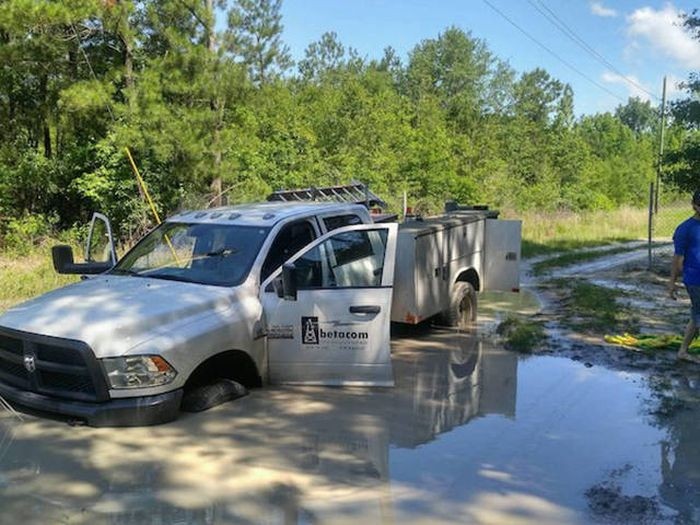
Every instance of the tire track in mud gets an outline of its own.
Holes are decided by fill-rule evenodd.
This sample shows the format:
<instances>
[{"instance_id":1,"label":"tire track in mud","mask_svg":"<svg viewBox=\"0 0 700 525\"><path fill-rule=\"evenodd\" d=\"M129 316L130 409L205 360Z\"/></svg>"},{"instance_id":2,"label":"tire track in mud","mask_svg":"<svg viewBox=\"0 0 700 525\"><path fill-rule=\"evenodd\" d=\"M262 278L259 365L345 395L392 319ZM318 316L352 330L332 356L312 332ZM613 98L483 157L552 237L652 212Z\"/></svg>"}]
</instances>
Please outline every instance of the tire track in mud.
<instances>
[{"instance_id":1,"label":"tire track in mud","mask_svg":"<svg viewBox=\"0 0 700 525\"><path fill-rule=\"evenodd\" d=\"M582 253L601 252L600 257L582 262L574 263L559 267L554 267L545 271L540 275L534 275L533 268L535 264L556 258L562 254L557 253L550 255L536 257L523 261L522 273L524 286L536 286L546 280L556 278L588 275L607 270L648 258L648 248L645 242L630 243L604 246L587 250L579 250L572 253ZM654 252L657 256L671 253L672 245L670 244L655 247ZM605 251L626 246L630 246L630 250L612 255L606 255Z\"/></svg>"},{"instance_id":2,"label":"tire track in mud","mask_svg":"<svg viewBox=\"0 0 700 525\"><path fill-rule=\"evenodd\" d=\"M539 274L532 271L534 265L561 255L557 254L529 259L523 263L523 287L531 291L537 298L542 306L541 310L533 319L543 323L548 334L548 344L541 352L585 362L588 366L601 365L614 369L630 371L651 371L676 375L684 365L677 363L674 356L627 351L605 342L602 333L598 334L587 331L578 331L575 326L568 326L561 320L575 318L577 314L567 302L568 296L565 290L552 285L553 281L560 279L580 280L630 295L623 299L627 307L639 314L652 318L670 307L660 282L663 277L647 270L648 247L645 242L635 242L607 246L579 251L580 253L601 252L599 257L548 269ZM654 247L654 261L672 255L672 243ZM629 246L628 251L606 255L605 251L616 250ZM682 308L682 303L675 303L674 308ZM636 273L629 273L630 268L635 268ZM649 281L640 278L643 273Z\"/></svg>"}]
</instances>

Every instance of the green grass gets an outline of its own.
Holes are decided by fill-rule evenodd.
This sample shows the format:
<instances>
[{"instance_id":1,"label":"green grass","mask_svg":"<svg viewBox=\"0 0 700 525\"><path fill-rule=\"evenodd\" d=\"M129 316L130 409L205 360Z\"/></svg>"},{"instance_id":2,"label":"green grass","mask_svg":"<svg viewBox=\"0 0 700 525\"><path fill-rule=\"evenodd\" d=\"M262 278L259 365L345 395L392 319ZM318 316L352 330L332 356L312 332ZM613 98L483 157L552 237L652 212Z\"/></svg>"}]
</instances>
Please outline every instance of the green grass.
<instances>
[{"instance_id":1,"label":"green grass","mask_svg":"<svg viewBox=\"0 0 700 525\"><path fill-rule=\"evenodd\" d=\"M509 316L498 325L497 333L505 338L505 344L506 348L523 353L530 353L542 344L546 340L545 328L539 323L534 321L521 319L513 316Z\"/></svg>"},{"instance_id":2,"label":"green grass","mask_svg":"<svg viewBox=\"0 0 700 525\"><path fill-rule=\"evenodd\" d=\"M581 280L558 279L551 282L555 287L564 288L568 296L565 301L569 315L562 320L562 324L576 330L600 333L612 333L633 331L638 327L639 321L633 314L630 308L617 300L625 296L624 292L597 285Z\"/></svg>"},{"instance_id":3,"label":"green grass","mask_svg":"<svg viewBox=\"0 0 700 525\"><path fill-rule=\"evenodd\" d=\"M29 249L25 255L7 251L0 253L0 312L16 304L50 290L78 280L77 276L63 276L56 273L53 268L50 247L52 243L47 243L41 246Z\"/></svg>"},{"instance_id":4,"label":"green grass","mask_svg":"<svg viewBox=\"0 0 700 525\"><path fill-rule=\"evenodd\" d=\"M572 212L510 212L504 214L504 218L515 218L523 220L523 233L522 256L526 258L535 256L569 252L574 250L637 240L644 240L648 238L648 209L624 207L614 211ZM677 225L693 213L686 202L660 206L659 212L655 219L653 236L655 240L670 239Z\"/></svg>"}]
</instances>

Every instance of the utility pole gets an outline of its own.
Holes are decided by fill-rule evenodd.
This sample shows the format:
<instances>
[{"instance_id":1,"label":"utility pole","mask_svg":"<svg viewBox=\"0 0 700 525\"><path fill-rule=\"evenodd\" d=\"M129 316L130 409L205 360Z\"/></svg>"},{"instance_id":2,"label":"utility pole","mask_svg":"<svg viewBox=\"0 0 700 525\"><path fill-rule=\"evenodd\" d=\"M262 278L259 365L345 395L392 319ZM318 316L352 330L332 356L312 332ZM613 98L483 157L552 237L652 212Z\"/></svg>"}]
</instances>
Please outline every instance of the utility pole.
<instances>
[{"instance_id":1,"label":"utility pole","mask_svg":"<svg viewBox=\"0 0 700 525\"><path fill-rule=\"evenodd\" d=\"M655 189L654 213L658 213L659 197L659 192L661 180L663 160L665 131L666 111L667 81L666 75L664 76L663 83L661 114L661 122L659 146L659 150L657 162L657 173Z\"/></svg>"}]
</instances>

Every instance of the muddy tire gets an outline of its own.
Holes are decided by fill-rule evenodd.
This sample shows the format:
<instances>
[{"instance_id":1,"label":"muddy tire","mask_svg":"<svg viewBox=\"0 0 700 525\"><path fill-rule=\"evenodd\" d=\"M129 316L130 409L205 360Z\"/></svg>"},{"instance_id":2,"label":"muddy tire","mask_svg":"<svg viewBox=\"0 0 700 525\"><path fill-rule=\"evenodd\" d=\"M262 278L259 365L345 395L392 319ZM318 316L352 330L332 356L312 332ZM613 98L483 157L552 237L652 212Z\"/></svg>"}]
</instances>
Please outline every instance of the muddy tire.
<instances>
[{"instance_id":1,"label":"muddy tire","mask_svg":"<svg viewBox=\"0 0 700 525\"><path fill-rule=\"evenodd\" d=\"M181 404L181 410L187 412L200 412L232 400L248 395L248 391L244 386L237 382L229 379L216 379L211 383L194 387L190 390L185 392Z\"/></svg>"},{"instance_id":2,"label":"muddy tire","mask_svg":"<svg viewBox=\"0 0 700 525\"><path fill-rule=\"evenodd\" d=\"M454 284L451 295L450 303L450 307L442 313L442 323L447 326L462 329L472 328L477 319L477 297L476 292L471 283L458 281Z\"/></svg>"}]
</instances>

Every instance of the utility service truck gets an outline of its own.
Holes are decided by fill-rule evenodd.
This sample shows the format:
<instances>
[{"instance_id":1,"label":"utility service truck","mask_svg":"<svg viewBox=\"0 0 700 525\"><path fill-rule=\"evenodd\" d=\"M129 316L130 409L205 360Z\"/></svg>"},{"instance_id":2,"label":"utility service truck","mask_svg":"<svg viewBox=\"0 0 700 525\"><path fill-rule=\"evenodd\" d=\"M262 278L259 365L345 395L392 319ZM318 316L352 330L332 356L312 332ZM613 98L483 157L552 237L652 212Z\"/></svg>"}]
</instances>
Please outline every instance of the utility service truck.
<instances>
[{"instance_id":1,"label":"utility service truck","mask_svg":"<svg viewBox=\"0 0 700 525\"><path fill-rule=\"evenodd\" d=\"M390 386L394 383L390 351L390 322L416 324L436 317L449 326L466 327L476 319L477 293L486 290L518 291L521 222L500 220L497 213L485 209L449 207L443 215L397 223L369 212L367 190L354 186L325 189L335 199L318 202L319 190L273 193L269 202L176 213L152 231L117 261L110 222L102 215L94 214L87 240L84 263L76 263L70 246L53 247L54 266L59 273L80 274L81 280L14 307L0 317L0 396L18 407L60 416L95 426L155 425L175 419L180 410L198 411L245 394L247 389L267 383Z\"/></svg>"}]
</instances>

